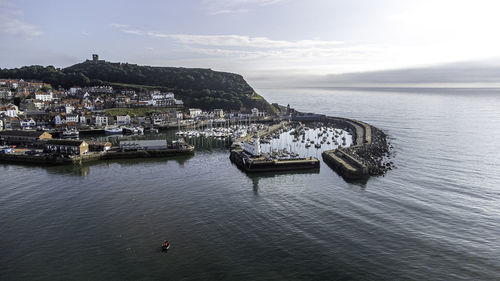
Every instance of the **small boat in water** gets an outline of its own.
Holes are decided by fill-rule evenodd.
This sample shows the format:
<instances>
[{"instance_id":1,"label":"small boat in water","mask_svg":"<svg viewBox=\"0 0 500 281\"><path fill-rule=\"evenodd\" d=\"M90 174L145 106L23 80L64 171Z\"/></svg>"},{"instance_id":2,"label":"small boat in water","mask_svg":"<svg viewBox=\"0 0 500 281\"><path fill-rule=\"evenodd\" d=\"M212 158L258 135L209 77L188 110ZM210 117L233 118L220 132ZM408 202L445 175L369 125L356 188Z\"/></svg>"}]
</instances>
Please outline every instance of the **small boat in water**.
<instances>
[{"instance_id":1,"label":"small boat in water","mask_svg":"<svg viewBox=\"0 0 500 281\"><path fill-rule=\"evenodd\" d=\"M162 245L162 251L167 251L170 247L170 243L167 239Z\"/></svg>"}]
</instances>

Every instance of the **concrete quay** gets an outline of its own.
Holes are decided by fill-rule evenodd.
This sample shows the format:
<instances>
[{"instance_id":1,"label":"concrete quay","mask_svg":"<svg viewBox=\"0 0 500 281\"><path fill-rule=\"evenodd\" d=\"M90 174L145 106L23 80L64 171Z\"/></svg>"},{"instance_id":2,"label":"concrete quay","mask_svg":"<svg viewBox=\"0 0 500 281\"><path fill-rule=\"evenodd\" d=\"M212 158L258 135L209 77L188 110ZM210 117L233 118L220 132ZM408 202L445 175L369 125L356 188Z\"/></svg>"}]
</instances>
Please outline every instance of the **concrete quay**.
<instances>
[{"instance_id":1,"label":"concrete quay","mask_svg":"<svg viewBox=\"0 0 500 281\"><path fill-rule=\"evenodd\" d=\"M125 151L92 152L84 155L67 156L42 153L35 155L29 155L22 153L18 153L0 154L0 163L13 163L39 165L76 165L84 163L103 160L126 159L153 158L167 157L183 155L190 155L194 154L194 147L190 146L185 148L171 149L149 150Z\"/></svg>"}]
</instances>

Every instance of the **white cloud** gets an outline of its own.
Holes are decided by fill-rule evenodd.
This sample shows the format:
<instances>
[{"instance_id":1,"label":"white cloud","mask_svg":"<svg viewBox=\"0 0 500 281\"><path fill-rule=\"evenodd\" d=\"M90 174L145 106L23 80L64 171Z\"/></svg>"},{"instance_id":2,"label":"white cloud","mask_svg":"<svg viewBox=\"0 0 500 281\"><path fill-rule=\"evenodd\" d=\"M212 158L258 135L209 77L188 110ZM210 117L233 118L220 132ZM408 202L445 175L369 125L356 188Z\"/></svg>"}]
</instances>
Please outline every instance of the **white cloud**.
<instances>
[{"instance_id":1,"label":"white cloud","mask_svg":"<svg viewBox=\"0 0 500 281\"><path fill-rule=\"evenodd\" d=\"M128 25L124 24L117 23L113 23L109 25L112 25L110 26L117 28L121 28L128 27Z\"/></svg>"},{"instance_id":2,"label":"white cloud","mask_svg":"<svg viewBox=\"0 0 500 281\"><path fill-rule=\"evenodd\" d=\"M281 2L288 1L286 0L203 0L202 2L205 7L208 11L210 15L217 15L234 13L243 12L247 12L254 8L272 5Z\"/></svg>"},{"instance_id":3,"label":"white cloud","mask_svg":"<svg viewBox=\"0 0 500 281\"><path fill-rule=\"evenodd\" d=\"M152 31L147 32L139 30L120 29L123 32L136 35L143 35L145 34L151 37L158 38L167 38L173 40L178 43L189 45L200 45L216 47L233 47L256 48L301 48L324 47L332 47L342 45L343 41L328 41L316 39L314 40L299 40L295 41L275 40L265 37L252 37L240 35L203 35L181 34L169 34Z\"/></svg>"},{"instance_id":4,"label":"white cloud","mask_svg":"<svg viewBox=\"0 0 500 281\"><path fill-rule=\"evenodd\" d=\"M121 31L125 33L136 35L143 35L144 33L142 31L133 29L122 29Z\"/></svg>"},{"instance_id":5,"label":"white cloud","mask_svg":"<svg viewBox=\"0 0 500 281\"><path fill-rule=\"evenodd\" d=\"M23 21L23 12L15 7L14 5L7 1L0 1L0 34L19 36L32 37L39 36L43 34L41 28L35 25Z\"/></svg>"}]
</instances>

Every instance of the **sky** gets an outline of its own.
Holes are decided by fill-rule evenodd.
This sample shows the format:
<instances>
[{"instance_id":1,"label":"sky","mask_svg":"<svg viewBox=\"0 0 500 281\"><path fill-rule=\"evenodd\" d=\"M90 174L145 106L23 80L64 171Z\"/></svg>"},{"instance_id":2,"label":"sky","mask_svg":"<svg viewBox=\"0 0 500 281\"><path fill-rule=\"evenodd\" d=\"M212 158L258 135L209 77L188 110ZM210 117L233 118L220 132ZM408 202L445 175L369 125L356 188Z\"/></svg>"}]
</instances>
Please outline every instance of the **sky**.
<instances>
[{"instance_id":1,"label":"sky","mask_svg":"<svg viewBox=\"0 0 500 281\"><path fill-rule=\"evenodd\" d=\"M38 64L64 67L90 59L92 53L98 53L103 60L161 66L199 67L238 73L253 81L268 81L276 77L332 75L387 70L427 67L453 63L483 61L500 61L500 37L497 30L500 25L500 0L463 0L353 0L346 1L328 0L163 0L122 1L100 0L75 1L71 0L0 0L0 68L7 68Z\"/></svg>"}]
</instances>

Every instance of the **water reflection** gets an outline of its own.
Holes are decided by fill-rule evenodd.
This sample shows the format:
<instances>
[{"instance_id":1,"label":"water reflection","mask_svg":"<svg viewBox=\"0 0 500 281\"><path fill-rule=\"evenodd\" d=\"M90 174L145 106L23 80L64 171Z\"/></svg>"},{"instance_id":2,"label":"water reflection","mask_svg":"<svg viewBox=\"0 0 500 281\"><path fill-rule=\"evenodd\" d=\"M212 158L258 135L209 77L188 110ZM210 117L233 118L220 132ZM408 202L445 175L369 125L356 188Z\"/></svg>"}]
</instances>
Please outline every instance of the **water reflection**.
<instances>
[{"instance_id":1,"label":"water reflection","mask_svg":"<svg viewBox=\"0 0 500 281\"><path fill-rule=\"evenodd\" d=\"M102 167L108 168L114 164L118 164L122 166L130 166L143 164L150 163L166 163L170 161L173 161L182 166L190 159L194 157L194 155L187 155L183 156L166 157L154 158L148 158L126 159L101 160L99 161L84 163L77 165L48 166L42 167L50 174L64 174L84 177L89 175L93 167L104 168Z\"/></svg>"},{"instance_id":2,"label":"water reflection","mask_svg":"<svg viewBox=\"0 0 500 281\"><path fill-rule=\"evenodd\" d=\"M317 168L319 169L307 170L286 171L270 172L246 173L245 173L248 178L252 181L253 191L255 195L258 195L259 189L259 181L262 179L276 178L294 175L313 174L319 174L321 169Z\"/></svg>"}]
</instances>

